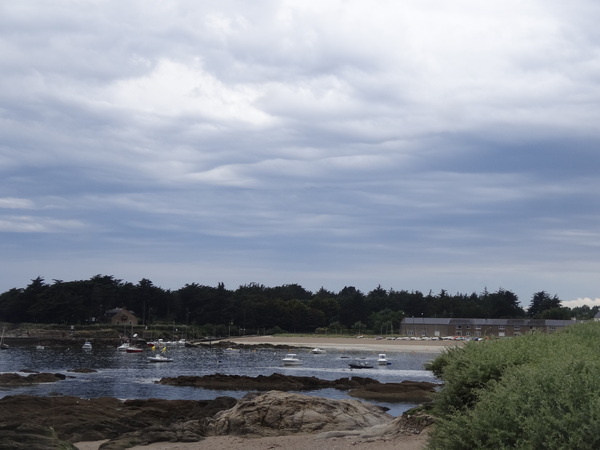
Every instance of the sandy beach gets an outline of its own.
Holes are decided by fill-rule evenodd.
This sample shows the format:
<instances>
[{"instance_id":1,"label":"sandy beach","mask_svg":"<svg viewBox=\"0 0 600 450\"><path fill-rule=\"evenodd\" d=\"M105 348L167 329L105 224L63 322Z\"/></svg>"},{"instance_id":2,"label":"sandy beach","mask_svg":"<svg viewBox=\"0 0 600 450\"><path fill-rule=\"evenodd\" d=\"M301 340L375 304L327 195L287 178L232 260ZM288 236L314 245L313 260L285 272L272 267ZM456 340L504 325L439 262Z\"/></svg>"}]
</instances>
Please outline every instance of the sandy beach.
<instances>
[{"instance_id":1,"label":"sandy beach","mask_svg":"<svg viewBox=\"0 0 600 450\"><path fill-rule=\"evenodd\" d=\"M355 437L346 437L326 438L310 435L302 435L256 438L247 438L232 436L224 436L208 437L199 442L191 443L177 443L161 442L148 445L131 447L135 450L263 450L270 449L293 450L345 450L350 448L358 450L384 450L392 448L398 450L421 450L425 448L427 440L427 433L425 432L419 435L404 436L386 440L366 439ZM100 445L106 441L97 441L74 444L81 450L98 450Z\"/></svg>"},{"instance_id":2,"label":"sandy beach","mask_svg":"<svg viewBox=\"0 0 600 450\"><path fill-rule=\"evenodd\" d=\"M213 436L196 443L170 443L164 442L132 447L135 450L256 450L272 449L293 450L339 450L351 448L358 450L381 450L393 448L400 450L420 450L426 448L427 432L419 435L399 436L389 440L357 436L335 437L323 437L319 435L299 435L261 438L246 438L234 436ZM463 344L459 341L388 340L385 339L338 337L282 336L254 336L250 337L233 337L226 340L235 344L258 345L270 344L297 347L348 350L361 350L386 353L397 352L421 352L440 353L448 348ZM75 445L81 450L97 450L104 441L82 442Z\"/></svg>"},{"instance_id":3,"label":"sandy beach","mask_svg":"<svg viewBox=\"0 0 600 450\"><path fill-rule=\"evenodd\" d=\"M403 352L414 352L439 353L443 351L447 348L463 345L463 341L453 341L443 340L437 341L376 339L367 337L362 338L348 337L317 337L303 336L295 337L274 335L276 336L269 336L233 337L226 340L236 344L257 345L267 344L276 345L289 345L295 347L300 347L313 348L317 347L322 349L333 348L341 350L353 350L380 351L383 353L392 351Z\"/></svg>"}]
</instances>

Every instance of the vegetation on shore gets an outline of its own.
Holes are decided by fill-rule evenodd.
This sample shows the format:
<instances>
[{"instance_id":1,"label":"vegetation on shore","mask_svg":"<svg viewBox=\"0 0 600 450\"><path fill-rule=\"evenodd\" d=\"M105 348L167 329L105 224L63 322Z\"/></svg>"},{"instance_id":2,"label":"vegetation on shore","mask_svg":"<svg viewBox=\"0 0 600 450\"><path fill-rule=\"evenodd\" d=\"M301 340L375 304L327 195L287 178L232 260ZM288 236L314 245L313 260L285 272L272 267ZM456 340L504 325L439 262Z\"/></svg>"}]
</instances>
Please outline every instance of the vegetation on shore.
<instances>
[{"instance_id":1,"label":"vegetation on shore","mask_svg":"<svg viewBox=\"0 0 600 450\"><path fill-rule=\"evenodd\" d=\"M600 335L600 323L587 323L570 327L553 334L532 334L510 339L497 339L469 343L463 347L451 348L427 365L444 383L442 390L435 396L432 413L437 417L435 429L431 434L429 448L450 450L470 448L489 449L527 448L534 449L594 449L600 447Z\"/></svg>"},{"instance_id":2,"label":"vegetation on shore","mask_svg":"<svg viewBox=\"0 0 600 450\"><path fill-rule=\"evenodd\" d=\"M589 319L598 311L598 307L591 308L587 306L572 309L561 306L560 299L543 291L534 294L528 309L523 309L514 293L504 289L467 294L449 294L445 289L438 293L388 289L379 286L366 294L349 285L336 293L322 288L314 293L297 284L268 287L256 283L240 286L234 290L226 289L223 282L214 287L192 283L176 290L164 290L145 278L135 284L117 279L112 276L96 275L88 280L72 281L53 280L50 284L41 277L34 278L26 288L14 288L0 294L0 320L12 323L30 323L68 325L86 325L103 323L107 311L116 308L125 308L135 313L142 325L194 327L193 334L209 336L311 332L326 334L344 334L393 333L405 317L520 318L561 319Z\"/></svg>"}]
</instances>

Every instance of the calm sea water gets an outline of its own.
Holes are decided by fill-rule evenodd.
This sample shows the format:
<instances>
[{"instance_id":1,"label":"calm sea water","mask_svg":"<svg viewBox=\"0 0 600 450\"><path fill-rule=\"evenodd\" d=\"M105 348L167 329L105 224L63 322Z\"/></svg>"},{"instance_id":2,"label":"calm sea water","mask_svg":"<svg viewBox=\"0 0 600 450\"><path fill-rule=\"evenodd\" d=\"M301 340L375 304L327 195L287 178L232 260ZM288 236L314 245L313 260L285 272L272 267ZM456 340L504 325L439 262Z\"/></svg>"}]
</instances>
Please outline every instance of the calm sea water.
<instances>
[{"instance_id":1,"label":"calm sea water","mask_svg":"<svg viewBox=\"0 0 600 450\"><path fill-rule=\"evenodd\" d=\"M24 394L45 396L58 394L78 396L83 398L110 397L125 399L138 399L151 398L200 400L211 399L221 396L242 397L246 392L238 391L211 390L189 387L178 387L155 384L161 377L175 377L181 375L207 375L216 373L253 376L277 373L300 376L313 376L328 380L356 376L370 377L381 382L400 382L405 380L438 382L432 373L424 369L424 364L437 356L430 353L386 353L391 365L381 366L376 365L377 353L365 351L342 352L328 349L326 354L313 355L309 349L292 349L303 362L302 366L284 367L281 361L286 352L282 350L264 349L230 351L214 348L169 347L167 353L174 361L167 363L151 363L146 358L151 355L150 349L138 354L121 352L114 348L95 348L91 350L84 350L79 347L47 347L40 351L33 347L14 347L0 352L0 372L21 373L30 370L38 372L62 373L69 377L64 381L16 388L0 387L0 398L9 395ZM324 389L301 393L336 399L350 398L346 392L333 389ZM415 405L410 403L370 402L390 408L390 414L398 415ZM374 369L350 369L348 363L357 360L372 362ZM95 369L94 373L77 373L69 371L83 368Z\"/></svg>"}]
</instances>

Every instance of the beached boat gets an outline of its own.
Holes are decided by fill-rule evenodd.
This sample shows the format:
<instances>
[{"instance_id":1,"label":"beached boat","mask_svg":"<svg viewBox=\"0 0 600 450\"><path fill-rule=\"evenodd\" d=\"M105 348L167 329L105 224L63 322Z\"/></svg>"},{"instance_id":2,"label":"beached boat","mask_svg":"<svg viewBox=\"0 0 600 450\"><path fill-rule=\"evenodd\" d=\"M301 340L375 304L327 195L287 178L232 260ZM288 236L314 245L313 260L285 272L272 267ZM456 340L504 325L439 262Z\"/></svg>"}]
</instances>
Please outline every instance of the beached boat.
<instances>
[{"instance_id":1,"label":"beached boat","mask_svg":"<svg viewBox=\"0 0 600 450\"><path fill-rule=\"evenodd\" d=\"M284 366L290 366L303 365L302 361L298 358L296 354L290 353L289 352L282 360Z\"/></svg>"}]
</instances>

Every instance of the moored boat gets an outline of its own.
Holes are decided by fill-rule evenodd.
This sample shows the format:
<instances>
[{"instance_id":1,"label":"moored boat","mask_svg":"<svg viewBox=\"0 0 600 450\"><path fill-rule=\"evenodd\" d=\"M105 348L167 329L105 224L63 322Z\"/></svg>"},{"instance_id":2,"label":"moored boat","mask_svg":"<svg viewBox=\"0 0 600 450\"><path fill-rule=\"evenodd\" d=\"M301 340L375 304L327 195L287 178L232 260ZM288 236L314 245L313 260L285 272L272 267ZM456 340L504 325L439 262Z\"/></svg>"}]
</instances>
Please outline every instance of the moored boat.
<instances>
[{"instance_id":1,"label":"moored boat","mask_svg":"<svg viewBox=\"0 0 600 450\"><path fill-rule=\"evenodd\" d=\"M282 360L284 366L290 366L303 365L302 361L298 358L296 354L290 353L289 352Z\"/></svg>"},{"instance_id":2,"label":"moored boat","mask_svg":"<svg viewBox=\"0 0 600 450\"><path fill-rule=\"evenodd\" d=\"M129 346L125 349L126 353L140 353L144 351L144 349L139 347L133 346Z\"/></svg>"},{"instance_id":3,"label":"moored boat","mask_svg":"<svg viewBox=\"0 0 600 450\"><path fill-rule=\"evenodd\" d=\"M386 365L390 364L387 359L387 355L382 353L378 355L377 364L380 365Z\"/></svg>"},{"instance_id":4,"label":"moored boat","mask_svg":"<svg viewBox=\"0 0 600 450\"><path fill-rule=\"evenodd\" d=\"M174 360L164 355L159 353L160 354L157 354L147 358L149 362L171 362Z\"/></svg>"},{"instance_id":5,"label":"moored boat","mask_svg":"<svg viewBox=\"0 0 600 450\"><path fill-rule=\"evenodd\" d=\"M129 342L125 342L123 343L117 347L117 350L120 351L126 351L130 346Z\"/></svg>"},{"instance_id":6,"label":"moored boat","mask_svg":"<svg viewBox=\"0 0 600 450\"><path fill-rule=\"evenodd\" d=\"M149 362L171 362L174 360L171 358L166 356L166 345L161 351L160 353L153 354L153 355L147 358ZM157 347L153 346L151 351L155 352L156 348Z\"/></svg>"}]
</instances>

